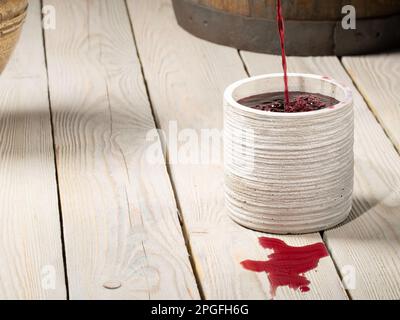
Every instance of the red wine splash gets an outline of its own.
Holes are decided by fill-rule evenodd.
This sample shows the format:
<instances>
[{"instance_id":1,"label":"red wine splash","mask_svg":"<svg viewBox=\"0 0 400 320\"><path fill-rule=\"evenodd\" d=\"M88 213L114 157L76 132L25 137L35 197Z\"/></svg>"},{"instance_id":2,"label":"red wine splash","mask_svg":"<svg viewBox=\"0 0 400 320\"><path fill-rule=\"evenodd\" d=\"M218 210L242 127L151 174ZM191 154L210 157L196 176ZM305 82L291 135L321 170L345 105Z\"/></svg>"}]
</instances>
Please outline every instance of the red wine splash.
<instances>
[{"instance_id":1,"label":"red wine splash","mask_svg":"<svg viewBox=\"0 0 400 320\"><path fill-rule=\"evenodd\" d=\"M275 297L277 288L281 286L287 286L294 290L298 289L302 292L307 292L311 289L309 286L310 282L305 275L305 273L315 269L318 265L320 259L329 256L328 251L323 243L317 243L300 247L294 247L287 245L284 241L274 238L262 237L258 239L260 244L263 248L273 250L273 253L270 254L267 261L262 261L246 260L241 262L241 265L247 270L255 272L266 272L271 288L271 297Z\"/></svg>"},{"instance_id":2,"label":"red wine splash","mask_svg":"<svg viewBox=\"0 0 400 320\"><path fill-rule=\"evenodd\" d=\"M279 34L281 50L282 61L282 65L284 74L284 86L285 108L289 103L289 95L288 82L287 69L287 65L285 49L285 32L284 19L282 13L282 9L281 0L277 0L277 18Z\"/></svg>"}]
</instances>

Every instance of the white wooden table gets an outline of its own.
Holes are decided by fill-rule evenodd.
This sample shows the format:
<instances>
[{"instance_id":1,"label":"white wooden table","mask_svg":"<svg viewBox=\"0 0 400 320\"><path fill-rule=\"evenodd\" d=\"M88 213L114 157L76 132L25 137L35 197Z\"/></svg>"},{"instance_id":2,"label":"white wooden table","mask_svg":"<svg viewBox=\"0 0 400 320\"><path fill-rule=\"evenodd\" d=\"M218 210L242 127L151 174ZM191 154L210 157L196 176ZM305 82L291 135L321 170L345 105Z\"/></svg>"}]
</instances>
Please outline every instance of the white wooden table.
<instances>
[{"instance_id":1,"label":"white wooden table","mask_svg":"<svg viewBox=\"0 0 400 320\"><path fill-rule=\"evenodd\" d=\"M281 71L280 57L239 51L199 40L179 28L175 20L170 0L42 0L30 0L29 16L21 40L12 60L0 78L0 299L270 299L268 276L245 271L239 264L244 259L265 260L268 253L258 246L257 239L262 234L245 229L231 222L224 207L222 162L210 164L187 164L170 161L155 164L147 161L148 133L157 128L168 132L172 121L180 129L222 129L222 92L228 84L250 75ZM400 299L400 52L362 57L289 58L289 71L328 75L353 87L355 95L355 181L354 202L351 218L339 227L325 232L299 236L278 236L292 246L324 241L331 255L321 260L317 269L306 275L311 281L310 292L304 293L284 287L278 289L276 299ZM41 30L41 5L53 5L57 11L56 29ZM156 151L171 150L170 139L160 139L151 145ZM349 274L355 274L355 282L347 283Z\"/></svg>"}]
</instances>

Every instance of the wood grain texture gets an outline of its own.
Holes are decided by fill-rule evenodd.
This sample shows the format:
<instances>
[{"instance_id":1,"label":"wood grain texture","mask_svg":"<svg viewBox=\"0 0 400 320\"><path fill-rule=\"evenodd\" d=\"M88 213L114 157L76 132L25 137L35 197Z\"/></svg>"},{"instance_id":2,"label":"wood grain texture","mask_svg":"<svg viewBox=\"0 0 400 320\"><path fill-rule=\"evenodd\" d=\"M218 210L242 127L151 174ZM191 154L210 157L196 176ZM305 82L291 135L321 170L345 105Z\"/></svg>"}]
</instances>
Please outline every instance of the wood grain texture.
<instances>
[{"instance_id":1,"label":"wood grain texture","mask_svg":"<svg viewBox=\"0 0 400 320\"><path fill-rule=\"evenodd\" d=\"M210 7L214 9L225 11L234 14L246 15L246 16L250 15L250 5L249 0L233 0L235 1L229 0L196 0L193 2L197 2L201 5Z\"/></svg>"},{"instance_id":2,"label":"wood grain texture","mask_svg":"<svg viewBox=\"0 0 400 320\"><path fill-rule=\"evenodd\" d=\"M0 204L0 299L66 299L66 291L65 286L55 170L45 63L41 27L40 1L32 0L27 21L21 39L9 65L0 77L0 179L1 183Z\"/></svg>"},{"instance_id":3,"label":"wood grain texture","mask_svg":"<svg viewBox=\"0 0 400 320\"><path fill-rule=\"evenodd\" d=\"M158 138L149 142L145 136L155 128L135 47L125 1L92 0L45 0L44 4L54 6L57 13L57 28L45 32L56 148L65 236L67 265L71 299L190 299L199 297L180 226L174 197L164 162L151 163L145 154L150 146L161 152L161 145Z\"/></svg>"},{"instance_id":4,"label":"wood grain texture","mask_svg":"<svg viewBox=\"0 0 400 320\"><path fill-rule=\"evenodd\" d=\"M180 147L184 146L189 133L196 135L208 129L221 133L222 121L222 97L224 89L231 83L247 76L236 50L212 44L193 37L178 27L174 17L171 2L167 0L148 1L144 0L128 0L128 5L132 20L135 34L157 120L165 132L176 124L178 129L190 129L181 131ZM168 147L169 164L185 225L189 234L193 257L204 294L206 299L266 299L270 297L267 276L246 271L240 265L241 261L247 259L265 260L268 252L259 247L257 237L262 234L239 227L229 219L224 205L222 161L200 161L196 164L192 162L175 161L174 139L169 135L166 140ZM305 294L286 288L277 290L277 299L347 299L330 257L321 261L317 272L312 272L308 275L311 280L311 291ZM302 236L290 236L278 237L293 245L301 245L321 241L319 233ZM189 148L188 152L194 154L197 150ZM201 149L200 155L208 150ZM223 152L218 145L217 152ZM202 148L209 148L207 143Z\"/></svg>"},{"instance_id":5,"label":"wood grain texture","mask_svg":"<svg viewBox=\"0 0 400 320\"><path fill-rule=\"evenodd\" d=\"M394 53L377 55L346 57L342 58L343 64L367 102L370 108L381 124L399 152L400 152L400 82L400 51Z\"/></svg>"},{"instance_id":6,"label":"wood grain texture","mask_svg":"<svg viewBox=\"0 0 400 320\"><path fill-rule=\"evenodd\" d=\"M355 181L352 211L348 220L340 226L324 233L324 239L333 257L335 262L349 286L348 293L355 299L400 299L400 164L400 159L391 143L356 89L337 57L322 57L310 58L288 57L288 67L291 72L306 72L330 76L354 89L355 115ZM252 75L265 73L280 72L280 57L246 52L242 52L246 65ZM355 276L355 283L350 282L353 271Z\"/></svg>"}]
</instances>

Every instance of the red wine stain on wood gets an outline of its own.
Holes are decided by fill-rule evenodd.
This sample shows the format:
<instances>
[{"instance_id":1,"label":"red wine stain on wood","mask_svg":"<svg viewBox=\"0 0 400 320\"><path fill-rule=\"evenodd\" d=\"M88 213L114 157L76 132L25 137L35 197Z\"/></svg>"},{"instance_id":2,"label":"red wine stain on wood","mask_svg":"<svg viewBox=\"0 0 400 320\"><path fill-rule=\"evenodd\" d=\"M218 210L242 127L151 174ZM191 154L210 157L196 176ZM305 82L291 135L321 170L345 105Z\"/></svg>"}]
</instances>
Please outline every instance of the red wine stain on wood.
<instances>
[{"instance_id":1,"label":"red wine stain on wood","mask_svg":"<svg viewBox=\"0 0 400 320\"><path fill-rule=\"evenodd\" d=\"M301 247L294 247L287 245L284 241L277 239L265 237L260 237L259 242L263 248L275 251L268 256L268 261L261 261L245 260L240 263L245 269L256 272L263 272L267 273L271 288L271 295L274 299L278 287L287 286L294 290L299 290L302 292L307 292L311 289L309 286L310 282L305 275L305 273L314 269L317 267L320 259L329 255L324 243L317 243Z\"/></svg>"}]
</instances>

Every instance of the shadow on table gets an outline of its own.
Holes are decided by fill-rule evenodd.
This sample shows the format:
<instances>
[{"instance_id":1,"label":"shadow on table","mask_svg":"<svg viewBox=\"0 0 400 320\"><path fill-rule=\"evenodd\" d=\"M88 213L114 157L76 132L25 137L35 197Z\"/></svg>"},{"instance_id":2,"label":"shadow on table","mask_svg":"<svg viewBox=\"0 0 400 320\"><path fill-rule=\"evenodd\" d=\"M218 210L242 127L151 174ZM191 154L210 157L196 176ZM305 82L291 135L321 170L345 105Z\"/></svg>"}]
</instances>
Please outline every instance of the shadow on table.
<instances>
[{"instance_id":1,"label":"shadow on table","mask_svg":"<svg viewBox=\"0 0 400 320\"><path fill-rule=\"evenodd\" d=\"M77 155L81 152L92 151L96 148L100 149L121 148L130 152L140 152L150 143L155 142L146 140L147 133L155 127L153 121L147 117L140 117L137 112L127 110L110 114L109 108L91 108L78 112L70 110L66 106L62 111L52 110L53 128L48 107L44 106L30 106L25 110L17 110L24 108L16 105L13 111L14 106L8 105L0 106L0 158L17 159L25 160L31 157L36 158L41 155L48 154L53 147L54 139L57 152L65 151L71 156Z\"/></svg>"},{"instance_id":2,"label":"shadow on table","mask_svg":"<svg viewBox=\"0 0 400 320\"><path fill-rule=\"evenodd\" d=\"M372 239L397 237L400 229L400 216L398 216L400 209L400 192L392 191L387 196L380 199L373 199L355 196L353 200L353 206L349 216L345 221L334 227L325 231L329 232L338 229L350 227L351 224L358 221L357 228L362 231L363 237L359 233L352 235L352 232L346 232L346 238L354 238L368 240L369 238L366 234L371 235ZM369 219L368 223L366 219ZM363 222L359 220L364 220Z\"/></svg>"}]
</instances>

